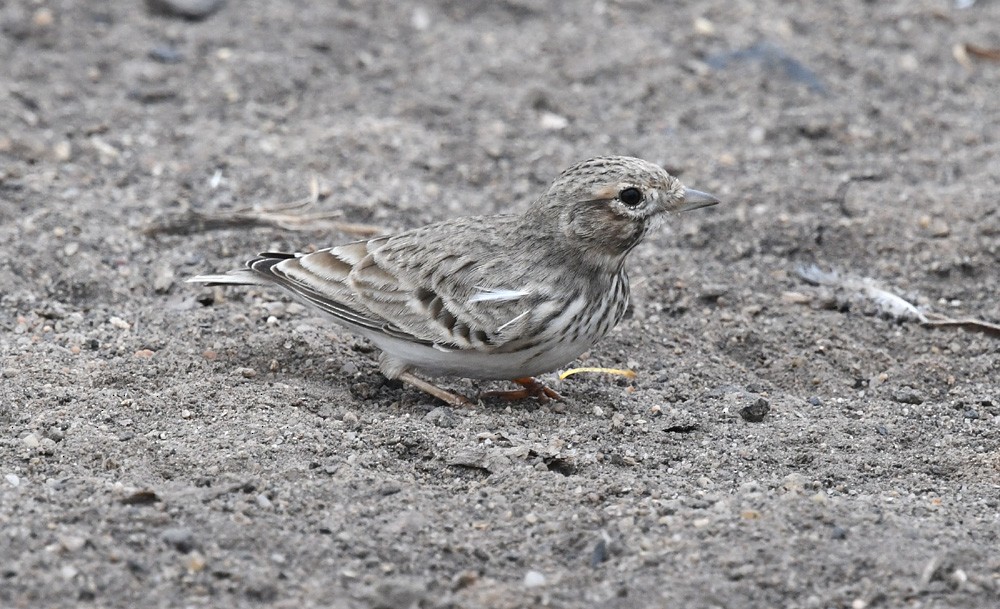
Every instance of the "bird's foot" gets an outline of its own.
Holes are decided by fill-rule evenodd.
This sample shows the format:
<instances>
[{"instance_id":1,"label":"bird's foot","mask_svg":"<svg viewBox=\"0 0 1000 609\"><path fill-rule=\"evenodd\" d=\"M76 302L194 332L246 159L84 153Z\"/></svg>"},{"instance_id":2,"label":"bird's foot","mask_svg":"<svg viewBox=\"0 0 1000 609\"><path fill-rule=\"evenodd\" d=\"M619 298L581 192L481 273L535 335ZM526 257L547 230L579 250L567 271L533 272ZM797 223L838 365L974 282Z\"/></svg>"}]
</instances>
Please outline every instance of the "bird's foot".
<instances>
[{"instance_id":1,"label":"bird's foot","mask_svg":"<svg viewBox=\"0 0 1000 609\"><path fill-rule=\"evenodd\" d=\"M513 401L534 398L543 405L551 400L560 401L564 399L561 395L540 381L532 377L526 377L511 380L516 383L522 386L522 389L505 391L490 391L482 394L483 397L492 398L496 398L507 401Z\"/></svg>"},{"instance_id":2,"label":"bird's foot","mask_svg":"<svg viewBox=\"0 0 1000 609\"><path fill-rule=\"evenodd\" d=\"M408 372L402 372L397 378L430 395L437 398L454 407L470 407L475 404L467 398L459 394L452 393L437 386Z\"/></svg>"}]
</instances>

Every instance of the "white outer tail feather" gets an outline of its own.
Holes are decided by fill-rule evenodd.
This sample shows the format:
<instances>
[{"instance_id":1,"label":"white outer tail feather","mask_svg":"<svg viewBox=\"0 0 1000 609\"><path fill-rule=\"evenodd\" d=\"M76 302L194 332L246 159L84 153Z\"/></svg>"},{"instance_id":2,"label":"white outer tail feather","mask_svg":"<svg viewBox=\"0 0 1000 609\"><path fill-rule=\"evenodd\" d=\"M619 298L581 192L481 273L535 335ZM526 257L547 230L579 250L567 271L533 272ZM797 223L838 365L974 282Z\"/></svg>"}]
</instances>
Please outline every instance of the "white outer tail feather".
<instances>
[{"instance_id":1,"label":"white outer tail feather","mask_svg":"<svg viewBox=\"0 0 1000 609\"><path fill-rule=\"evenodd\" d=\"M189 278L185 282L190 283L217 284L228 285L269 285L267 279L258 275L249 269L239 269L224 274L202 275Z\"/></svg>"}]
</instances>

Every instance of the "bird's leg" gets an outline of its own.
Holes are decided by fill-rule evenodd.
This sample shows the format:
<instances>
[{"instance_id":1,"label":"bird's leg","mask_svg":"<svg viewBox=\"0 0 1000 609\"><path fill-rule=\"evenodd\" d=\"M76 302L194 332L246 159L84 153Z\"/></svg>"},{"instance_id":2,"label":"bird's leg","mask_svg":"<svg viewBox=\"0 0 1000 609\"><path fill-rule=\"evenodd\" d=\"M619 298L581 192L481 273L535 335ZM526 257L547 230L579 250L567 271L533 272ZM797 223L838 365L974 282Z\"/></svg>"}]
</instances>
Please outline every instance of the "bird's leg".
<instances>
[{"instance_id":1,"label":"bird's leg","mask_svg":"<svg viewBox=\"0 0 1000 609\"><path fill-rule=\"evenodd\" d=\"M503 400L512 401L533 398L544 404L551 400L559 401L563 399L561 395L538 380L532 377L523 377L525 378L512 379L512 381L522 386L522 389L506 391L492 391L484 393L484 397L498 398Z\"/></svg>"},{"instance_id":2,"label":"bird's leg","mask_svg":"<svg viewBox=\"0 0 1000 609\"><path fill-rule=\"evenodd\" d=\"M467 407L474 406L472 402L463 396L455 394L440 388L435 385L408 372L403 372L396 377L402 381L408 383L418 389L455 407Z\"/></svg>"}]
</instances>

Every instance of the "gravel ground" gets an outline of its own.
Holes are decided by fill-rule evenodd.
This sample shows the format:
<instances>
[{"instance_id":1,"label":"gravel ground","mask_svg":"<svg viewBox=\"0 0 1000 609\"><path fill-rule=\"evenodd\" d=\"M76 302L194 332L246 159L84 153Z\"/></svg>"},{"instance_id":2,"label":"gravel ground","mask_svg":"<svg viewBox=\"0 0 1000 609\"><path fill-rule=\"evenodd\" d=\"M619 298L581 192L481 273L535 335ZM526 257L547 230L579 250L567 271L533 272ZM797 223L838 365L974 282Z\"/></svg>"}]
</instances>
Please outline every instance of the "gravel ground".
<instances>
[{"instance_id":1,"label":"gravel ground","mask_svg":"<svg viewBox=\"0 0 1000 609\"><path fill-rule=\"evenodd\" d=\"M577 607L994 608L1000 605L1000 345L997 335L890 318L855 288L809 285L797 271L811 265L899 296L931 313L1000 323L1000 65L987 51L999 46L1000 3L983 0L964 10L944 0L815 3L606 1L230 2L200 21L155 13L141 3L13 0L0 5L0 607ZM559 171L576 161L601 154L630 154L657 162L725 204L673 218L632 256L633 303L625 322L584 358L587 365L632 368L635 380L593 375L546 379L568 398L556 404L486 402L470 410L450 409L378 373L373 348L269 289L203 289L182 283L187 276L232 268L257 251L315 248L357 238L341 223L397 230L459 215L524 208ZM314 196L312 205L255 227L237 210L275 208ZM502 385L458 379L446 385L465 394Z\"/></svg>"}]
</instances>

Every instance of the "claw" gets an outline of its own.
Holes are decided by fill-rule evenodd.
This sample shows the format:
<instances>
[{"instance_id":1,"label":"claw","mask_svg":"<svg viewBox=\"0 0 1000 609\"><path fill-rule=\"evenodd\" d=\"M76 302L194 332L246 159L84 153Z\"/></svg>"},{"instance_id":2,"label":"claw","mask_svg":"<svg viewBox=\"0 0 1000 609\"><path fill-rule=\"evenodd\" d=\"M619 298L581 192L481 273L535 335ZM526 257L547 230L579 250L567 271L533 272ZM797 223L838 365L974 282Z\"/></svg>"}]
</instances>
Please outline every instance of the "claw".
<instances>
[{"instance_id":1,"label":"claw","mask_svg":"<svg viewBox=\"0 0 1000 609\"><path fill-rule=\"evenodd\" d=\"M532 377L526 377L512 380L516 383L522 386L522 389L505 391L492 391L486 392L481 396L489 398L496 398L507 401L515 401L530 398L534 398L540 403L545 404L551 400L560 401L564 398L557 392L536 379Z\"/></svg>"}]
</instances>

